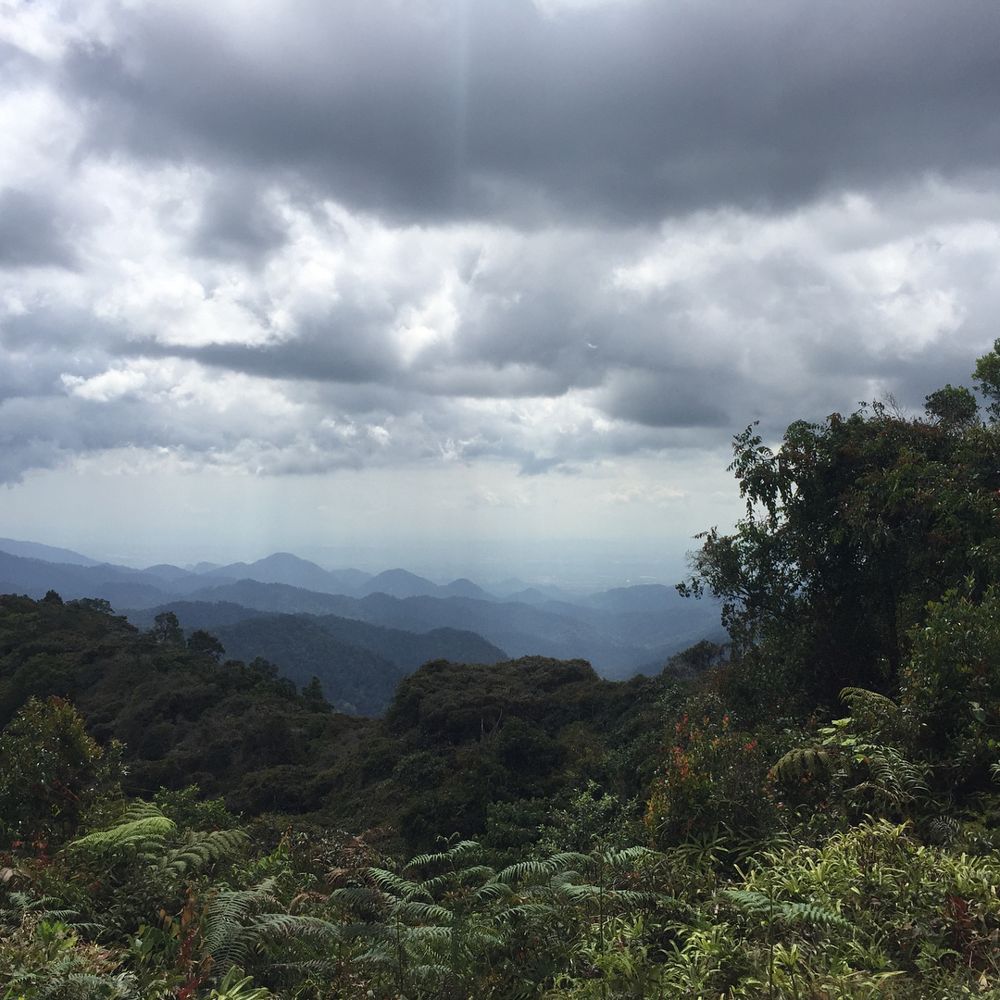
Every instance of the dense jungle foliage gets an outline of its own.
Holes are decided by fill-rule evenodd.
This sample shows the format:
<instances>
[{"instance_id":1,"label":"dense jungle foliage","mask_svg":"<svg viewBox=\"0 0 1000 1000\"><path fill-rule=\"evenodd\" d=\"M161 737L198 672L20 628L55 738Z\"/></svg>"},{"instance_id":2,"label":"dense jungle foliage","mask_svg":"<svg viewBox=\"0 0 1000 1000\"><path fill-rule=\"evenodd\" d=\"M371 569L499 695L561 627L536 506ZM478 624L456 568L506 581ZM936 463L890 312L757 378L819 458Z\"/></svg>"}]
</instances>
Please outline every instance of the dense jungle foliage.
<instances>
[{"instance_id":1,"label":"dense jungle foliage","mask_svg":"<svg viewBox=\"0 0 1000 1000\"><path fill-rule=\"evenodd\" d=\"M370 998L908 998L1000 997L1000 340L974 371L985 414L970 390L948 386L930 395L919 419L878 404L816 424L794 423L774 450L751 428L736 437L733 467L747 512L731 534L707 531L683 589L721 597L731 646L698 645L652 679L602 682L585 662L532 658L485 667L435 661L401 681L385 719L360 719L334 713L314 683L299 691L267 662L227 662L213 635L184 635L168 614L140 633L100 601L0 600L0 997L214 1000Z\"/></svg>"}]
</instances>

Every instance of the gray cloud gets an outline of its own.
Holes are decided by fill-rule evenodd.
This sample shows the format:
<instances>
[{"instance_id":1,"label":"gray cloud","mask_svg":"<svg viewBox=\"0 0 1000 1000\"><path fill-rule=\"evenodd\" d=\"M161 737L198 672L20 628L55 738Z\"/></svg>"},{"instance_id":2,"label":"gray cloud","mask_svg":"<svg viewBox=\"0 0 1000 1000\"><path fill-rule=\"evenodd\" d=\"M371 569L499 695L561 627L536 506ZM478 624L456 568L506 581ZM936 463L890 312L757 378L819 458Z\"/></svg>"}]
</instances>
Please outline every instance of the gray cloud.
<instances>
[{"instance_id":1,"label":"gray cloud","mask_svg":"<svg viewBox=\"0 0 1000 1000\"><path fill-rule=\"evenodd\" d=\"M552 473L599 476L603 463L716 449L753 418L772 436L797 416L817 419L890 391L911 408L943 382L967 382L973 358L991 343L1000 299L1000 200L997 196L1000 12L980 0L835 5L618 2L545 14L526 1L319 4L297 0L276 12L234 4L117 5L99 31L53 3L32 50L0 49L0 76L13 84L0 106L12 153L0 149L0 480L120 448L169 455L183 463L279 476L408 465L473 468L502 464L536 483Z\"/></svg>"},{"instance_id":2,"label":"gray cloud","mask_svg":"<svg viewBox=\"0 0 1000 1000\"><path fill-rule=\"evenodd\" d=\"M13 188L2 188L0 192L0 268L43 266L71 267L74 263L74 255L64 233L70 223L44 194Z\"/></svg>"},{"instance_id":3,"label":"gray cloud","mask_svg":"<svg viewBox=\"0 0 1000 1000\"><path fill-rule=\"evenodd\" d=\"M379 318L355 307L344 306L321 316L307 317L301 324L295 338L263 344L217 343L195 346L137 341L125 348L127 353L150 357L176 357L190 359L206 365L273 379L302 379L342 382L369 382L391 378L397 369L395 353L386 340L385 325L379 323Z\"/></svg>"},{"instance_id":4,"label":"gray cloud","mask_svg":"<svg viewBox=\"0 0 1000 1000\"><path fill-rule=\"evenodd\" d=\"M724 394L712 390L714 386L721 386L720 372L701 372L676 371L665 377L663 373L628 372L614 378L602 401L602 407L607 412L630 421L652 427L724 427L732 425L733 416L723 404Z\"/></svg>"},{"instance_id":5,"label":"gray cloud","mask_svg":"<svg viewBox=\"0 0 1000 1000\"><path fill-rule=\"evenodd\" d=\"M381 215L418 219L499 215L529 224L571 213L632 223L721 203L754 208L800 204L841 187L881 188L935 172L949 177L996 166L1000 153L994 110L1000 103L1000 9L981 0L848 2L818 6L787 0L741 7L715 0L695 5L647 2L614 4L546 18L529 0L445 1L423 4L297 2L283 5L281 18L242 6L224 10L185 3L119 13L120 39L113 46L78 45L64 64L65 87L93 103L88 148L168 160L182 159L299 174L341 201Z\"/></svg>"},{"instance_id":6,"label":"gray cloud","mask_svg":"<svg viewBox=\"0 0 1000 1000\"><path fill-rule=\"evenodd\" d=\"M225 174L216 178L204 197L197 226L191 238L191 249L194 254L213 256L259 263L282 245L287 237L281 221L267 203L262 192L252 178L234 174Z\"/></svg>"}]
</instances>

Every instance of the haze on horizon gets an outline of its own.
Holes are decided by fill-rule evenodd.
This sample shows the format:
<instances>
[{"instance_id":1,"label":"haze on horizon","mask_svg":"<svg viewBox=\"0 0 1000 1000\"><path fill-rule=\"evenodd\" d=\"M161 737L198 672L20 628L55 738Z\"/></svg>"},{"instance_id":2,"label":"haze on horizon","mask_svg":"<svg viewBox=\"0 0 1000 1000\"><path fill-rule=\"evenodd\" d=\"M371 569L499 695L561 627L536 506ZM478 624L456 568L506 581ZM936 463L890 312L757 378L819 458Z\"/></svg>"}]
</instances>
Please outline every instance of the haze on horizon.
<instances>
[{"instance_id":1,"label":"haze on horizon","mask_svg":"<svg viewBox=\"0 0 1000 1000\"><path fill-rule=\"evenodd\" d=\"M129 563L251 560L280 549L332 564L458 575L580 576L614 563L601 580L676 579L695 532L739 517L740 502L726 469L731 435L756 419L771 440L794 418L819 419L889 393L908 410L945 382L961 384L1000 330L1000 7L979 0L724 4L719 0L369 0L195 3L190 0L2 0L0 10L0 476L0 532Z\"/></svg>"}]
</instances>

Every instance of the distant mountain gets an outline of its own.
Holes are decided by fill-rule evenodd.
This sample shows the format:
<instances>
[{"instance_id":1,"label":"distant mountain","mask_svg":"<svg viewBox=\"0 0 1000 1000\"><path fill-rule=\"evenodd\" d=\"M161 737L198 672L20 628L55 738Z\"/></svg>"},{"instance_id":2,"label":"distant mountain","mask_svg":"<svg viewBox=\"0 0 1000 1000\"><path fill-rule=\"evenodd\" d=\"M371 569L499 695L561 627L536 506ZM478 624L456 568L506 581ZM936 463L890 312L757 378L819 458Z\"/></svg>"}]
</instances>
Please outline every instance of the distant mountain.
<instances>
[{"instance_id":1,"label":"distant mountain","mask_svg":"<svg viewBox=\"0 0 1000 1000\"><path fill-rule=\"evenodd\" d=\"M341 595L323 593L279 583L263 583L248 578L225 584L217 584L193 591L187 595L187 599L200 602L227 602L264 612L279 613L340 614L344 606L351 607L356 599Z\"/></svg>"},{"instance_id":2,"label":"distant mountain","mask_svg":"<svg viewBox=\"0 0 1000 1000\"><path fill-rule=\"evenodd\" d=\"M165 611L174 612L183 628L187 630L203 629L211 632L220 627L237 623L252 618L268 616L269 612L259 610L228 602L172 601L162 605L140 609L126 609L122 612L135 627L145 630L151 628L156 616Z\"/></svg>"},{"instance_id":3,"label":"distant mountain","mask_svg":"<svg viewBox=\"0 0 1000 1000\"><path fill-rule=\"evenodd\" d=\"M691 599L682 597L675 588L656 584L616 588L595 594L573 602L618 613L633 613L638 612L653 613L682 608L690 609L692 605Z\"/></svg>"},{"instance_id":4,"label":"distant mountain","mask_svg":"<svg viewBox=\"0 0 1000 1000\"><path fill-rule=\"evenodd\" d=\"M359 593L371 576L356 569L329 571L310 561L285 552L273 554L249 564L241 562L211 569L210 575L217 578L249 579L264 583L274 583L303 588L323 593L346 593L352 595Z\"/></svg>"},{"instance_id":5,"label":"distant mountain","mask_svg":"<svg viewBox=\"0 0 1000 1000\"><path fill-rule=\"evenodd\" d=\"M278 615L255 617L230 625L216 627L213 632L225 647L227 656L249 662L259 655L275 664L281 674L303 688L314 676L319 679L326 698L339 710L350 714L377 715L385 711L399 682L408 671L366 648L341 641L307 616Z\"/></svg>"},{"instance_id":6,"label":"distant mountain","mask_svg":"<svg viewBox=\"0 0 1000 1000\"><path fill-rule=\"evenodd\" d=\"M437 594L442 588L427 579L405 570L397 568L381 572L367 581L361 589L360 596L376 593L380 593L399 598L406 598L416 596L427 596Z\"/></svg>"},{"instance_id":7,"label":"distant mountain","mask_svg":"<svg viewBox=\"0 0 1000 1000\"><path fill-rule=\"evenodd\" d=\"M193 574L189 571L171 564L156 564L156 565L145 567L142 572L168 582L173 582L191 578Z\"/></svg>"},{"instance_id":8,"label":"distant mountain","mask_svg":"<svg viewBox=\"0 0 1000 1000\"><path fill-rule=\"evenodd\" d=\"M16 556L69 565L88 566L99 566L100 562L74 551L29 541L24 541L5 538L0 538L0 551Z\"/></svg>"},{"instance_id":9,"label":"distant mountain","mask_svg":"<svg viewBox=\"0 0 1000 1000\"><path fill-rule=\"evenodd\" d=\"M487 662L501 650L510 656L539 655L562 659L586 658L606 678L622 678L647 669L701 639L724 640L717 602L683 600L673 588L657 585L626 587L570 599L538 600L552 590L540 587L521 592L525 601L500 600L465 578L443 586L400 568L371 577L357 570L331 571L287 553L276 553L252 564L236 564L211 570L209 575L196 574L165 563L142 570L104 564L89 566L55 563L0 553L0 591L40 597L53 588L66 599L93 597L107 599L114 608L149 609L185 601L237 605L255 612L227 621L232 625L261 613L331 615L409 633L426 634L442 628L478 635L490 648L469 653L463 643L443 656ZM271 581L227 576L251 572ZM364 647L384 656L384 649L377 644ZM361 597L347 593L360 582ZM280 580L309 580L311 587Z\"/></svg>"},{"instance_id":10,"label":"distant mountain","mask_svg":"<svg viewBox=\"0 0 1000 1000\"><path fill-rule=\"evenodd\" d=\"M537 588L530 587L505 596L505 600L513 602L535 605L542 604L552 599L551 595L544 593Z\"/></svg>"},{"instance_id":11,"label":"distant mountain","mask_svg":"<svg viewBox=\"0 0 1000 1000\"><path fill-rule=\"evenodd\" d=\"M437 589L448 596L467 597L483 600L496 600L497 598L472 581L466 578L459 578Z\"/></svg>"},{"instance_id":12,"label":"distant mountain","mask_svg":"<svg viewBox=\"0 0 1000 1000\"><path fill-rule=\"evenodd\" d=\"M466 578L459 578L445 585L438 585L427 579L402 569L393 569L382 572L366 581L355 596L363 596L380 593L403 599L411 597L424 596L444 598L451 597L466 597L482 600L496 600L497 598L472 581Z\"/></svg>"},{"instance_id":13,"label":"distant mountain","mask_svg":"<svg viewBox=\"0 0 1000 1000\"><path fill-rule=\"evenodd\" d=\"M470 631L442 628L422 634L393 629L333 616L273 615L231 603L177 602L154 608L127 612L130 622L141 629L149 628L160 611L174 611L185 630L206 629L221 640L228 656L249 661L260 655L274 663L283 674L302 686L315 675L320 679L327 699L343 711L373 715L385 711L399 678L434 660L491 664L508 659L505 652Z\"/></svg>"},{"instance_id":14,"label":"distant mountain","mask_svg":"<svg viewBox=\"0 0 1000 1000\"><path fill-rule=\"evenodd\" d=\"M144 576L140 571L104 564L89 566L54 563L36 559L23 558L0 551L0 592L22 594L37 598L43 596L50 590L55 590L65 599L93 597L106 599L115 607L143 607L163 602L169 594L160 578Z\"/></svg>"},{"instance_id":15,"label":"distant mountain","mask_svg":"<svg viewBox=\"0 0 1000 1000\"><path fill-rule=\"evenodd\" d=\"M368 649L399 665L408 673L431 661L446 660L456 663L494 664L510 658L505 651L476 633L465 629L443 627L420 633L375 625L367 622L332 615L316 617L315 622L339 639Z\"/></svg>"},{"instance_id":16,"label":"distant mountain","mask_svg":"<svg viewBox=\"0 0 1000 1000\"><path fill-rule=\"evenodd\" d=\"M556 600L572 602L580 599L580 595L555 586L544 584L529 584L522 580L515 578L510 578L499 583L489 584L489 591L500 599L508 601L519 601L525 603L540 603L547 600Z\"/></svg>"},{"instance_id":17,"label":"distant mountain","mask_svg":"<svg viewBox=\"0 0 1000 1000\"><path fill-rule=\"evenodd\" d=\"M195 592L191 600L231 602L264 611L338 616L411 632L424 633L440 627L473 631L512 656L539 655L562 659L585 658L603 676L611 679L629 677L655 660L661 662L702 638L717 640L724 638L717 606L707 601L684 601L659 611L617 612L565 602L550 602L537 606L512 602L486 601L470 598L417 596L400 599L384 593L373 593L362 598L318 593L277 584L264 584L246 580ZM651 599L647 593L636 600L639 607ZM621 596L609 599L612 604L628 604ZM661 588L664 601L668 601L669 588Z\"/></svg>"}]
</instances>

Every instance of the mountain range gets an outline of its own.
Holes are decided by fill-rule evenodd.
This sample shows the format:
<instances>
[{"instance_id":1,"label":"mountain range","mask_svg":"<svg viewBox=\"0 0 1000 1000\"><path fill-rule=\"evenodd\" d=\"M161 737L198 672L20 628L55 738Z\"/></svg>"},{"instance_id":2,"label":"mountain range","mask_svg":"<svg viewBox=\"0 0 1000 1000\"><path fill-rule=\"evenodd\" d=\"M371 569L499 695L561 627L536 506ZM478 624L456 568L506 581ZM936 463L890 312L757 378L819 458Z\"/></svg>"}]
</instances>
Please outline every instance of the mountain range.
<instances>
[{"instance_id":1,"label":"mountain range","mask_svg":"<svg viewBox=\"0 0 1000 1000\"><path fill-rule=\"evenodd\" d=\"M328 699L345 710L368 714L384 708L399 678L431 659L488 664L526 655L587 659L601 675L612 680L659 671L669 657L702 639L724 640L717 604L681 598L674 589L659 585L623 587L587 595L575 595L552 588L525 587L501 597L464 578L442 585L400 568L372 575L353 568L330 570L289 553L276 553L252 563L182 567L162 563L141 570L98 562L80 554L35 543L0 539L0 592L40 597L52 589L65 599L102 598L139 627L149 627L157 614L173 610L185 630L204 629L219 637L228 656L248 660L259 656L276 664L282 673L301 685L318 676Z\"/></svg>"}]
</instances>

